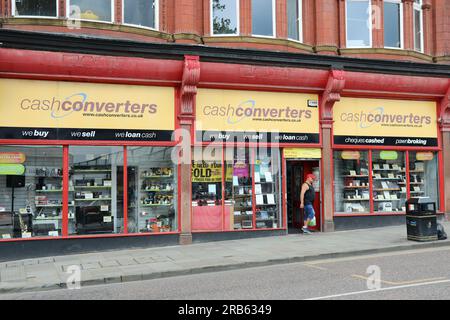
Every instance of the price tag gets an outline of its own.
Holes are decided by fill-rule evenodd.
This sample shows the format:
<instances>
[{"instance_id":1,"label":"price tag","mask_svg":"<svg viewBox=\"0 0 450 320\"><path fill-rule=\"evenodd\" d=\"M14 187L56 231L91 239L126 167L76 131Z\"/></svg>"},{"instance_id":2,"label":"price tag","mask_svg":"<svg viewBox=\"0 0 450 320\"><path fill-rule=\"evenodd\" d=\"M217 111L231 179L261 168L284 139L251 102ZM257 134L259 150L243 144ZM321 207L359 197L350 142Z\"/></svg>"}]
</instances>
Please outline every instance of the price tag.
<instances>
[{"instance_id":1,"label":"price tag","mask_svg":"<svg viewBox=\"0 0 450 320\"><path fill-rule=\"evenodd\" d=\"M110 216L104 216L103 218L103 222L108 223L112 222L112 217Z\"/></svg>"},{"instance_id":2,"label":"price tag","mask_svg":"<svg viewBox=\"0 0 450 320\"><path fill-rule=\"evenodd\" d=\"M106 212L109 211L109 206L107 205L101 205L101 210L102 212Z\"/></svg>"}]
</instances>

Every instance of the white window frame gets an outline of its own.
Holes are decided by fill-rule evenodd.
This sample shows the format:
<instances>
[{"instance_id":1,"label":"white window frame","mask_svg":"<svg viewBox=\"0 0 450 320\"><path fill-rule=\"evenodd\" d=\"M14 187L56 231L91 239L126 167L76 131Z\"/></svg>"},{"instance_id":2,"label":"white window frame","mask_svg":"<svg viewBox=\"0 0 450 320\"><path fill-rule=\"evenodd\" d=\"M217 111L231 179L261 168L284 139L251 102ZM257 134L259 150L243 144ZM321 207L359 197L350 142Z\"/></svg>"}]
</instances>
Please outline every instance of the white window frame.
<instances>
[{"instance_id":1,"label":"white window frame","mask_svg":"<svg viewBox=\"0 0 450 320\"><path fill-rule=\"evenodd\" d=\"M59 1L57 0L53 0L56 1L56 16L46 16L28 15L17 15L15 14L16 8L16 3L15 5L16 0L11 0L11 13L13 17L22 18L30 18L49 19L58 19L59 15Z\"/></svg>"},{"instance_id":2,"label":"white window frame","mask_svg":"<svg viewBox=\"0 0 450 320\"><path fill-rule=\"evenodd\" d=\"M295 39L289 38L289 34L288 36L288 40L289 40L302 43L303 41L303 7L302 9L303 4L303 0L296 0L298 5L298 13L297 11L299 23L299 31L298 29L299 35L299 39ZM289 24L289 21L288 22Z\"/></svg>"},{"instance_id":3,"label":"white window frame","mask_svg":"<svg viewBox=\"0 0 450 320\"><path fill-rule=\"evenodd\" d=\"M153 28L141 25L126 23L124 13L125 15L125 3L124 5L125 0L122 0L122 23L123 25L136 27L150 30L154 30L159 31L159 1L161 0L155 0L155 27Z\"/></svg>"},{"instance_id":4,"label":"white window frame","mask_svg":"<svg viewBox=\"0 0 450 320\"><path fill-rule=\"evenodd\" d=\"M372 32L373 34L372 21L373 17L372 16L372 1L370 0L345 0L345 22L346 42L346 48L372 48L373 44L373 37ZM368 2L369 4L369 20L370 24L369 35L369 42L370 42L368 46L349 46L348 41L348 3L350 2Z\"/></svg>"},{"instance_id":5,"label":"white window frame","mask_svg":"<svg viewBox=\"0 0 450 320\"><path fill-rule=\"evenodd\" d=\"M422 6L423 4L423 0L420 0L420 2L418 5L414 0L413 7L413 32L414 38L413 43L414 47L414 51L424 53L424 33L423 14ZM421 31L420 29L421 34L420 41L420 50L417 50L416 47L415 27L416 26L415 15L415 11L419 11L420 13L420 23Z\"/></svg>"},{"instance_id":6,"label":"white window frame","mask_svg":"<svg viewBox=\"0 0 450 320\"><path fill-rule=\"evenodd\" d=\"M114 0L110 0L111 6L111 21L100 20L82 19L77 19L70 17L70 10L71 0L66 0L66 15L67 19L73 20L84 21L96 22L105 23L114 24L115 20L115 11Z\"/></svg>"},{"instance_id":7,"label":"white window frame","mask_svg":"<svg viewBox=\"0 0 450 320\"><path fill-rule=\"evenodd\" d=\"M273 27L273 35L269 36L265 35L261 35L255 34L253 32L253 9L251 14L252 32L252 36L256 37L267 38L276 38L277 33L276 26L276 0L272 0L272 16L273 24L272 29Z\"/></svg>"},{"instance_id":8,"label":"white window frame","mask_svg":"<svg viewBox=\"0 0 450 320\"><path fill-rule=\"evenodd\" d=\"M395 49L400 50L404 49L404 23L403 6L403 2L400 0L384 0L384 2L392 3L399 4L400 16L399 15L400 23L400 31L399 29L400 35L400 47L395 47L383 46L386 48L391 49ZM384 3L383 4L383 16L384 14ZM386 30L384 30L384 24L383 27L384 32L386 32ZM383 37L383 43L384 41L384 35Z\"/></svg>"},{"instance_id":9,"label":"white window frame","mask_svg":"<svg viewBox=\"0 0 450 320\"><path fill-rule=\"evenodd\" d=\"M235 0L236 4L236 16L237 22L236 24L237 32L233 34L214 34L213 17L214 19L213 12L213 2L214 1L210 0L210 35L212 36L219 37L234 36L238 36L240 33L240 0Z\"/></svg>"}]
</instances>

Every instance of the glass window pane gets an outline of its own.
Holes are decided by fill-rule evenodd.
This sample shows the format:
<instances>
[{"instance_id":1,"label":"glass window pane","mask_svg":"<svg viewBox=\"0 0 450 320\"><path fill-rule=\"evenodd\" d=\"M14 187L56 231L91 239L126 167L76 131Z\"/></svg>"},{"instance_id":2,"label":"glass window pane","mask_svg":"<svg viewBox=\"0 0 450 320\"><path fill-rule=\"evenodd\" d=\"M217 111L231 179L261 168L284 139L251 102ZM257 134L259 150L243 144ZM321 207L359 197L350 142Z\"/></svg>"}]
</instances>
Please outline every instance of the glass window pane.
<instances>
[{"instance_id":1,"label":"glass window pane","mask_svg":"<svg viewBox=\"0 0 450 320\"><path fill-rule=\"evenodd\" d=\"M269 36L274 36L273 23L273 0L252 0L252 35Z\"/></svg>"},{"instance_id":2,"label":"glass window pane","mask_svg":"<svg viewBox=\"0 0 450 320\"><path fill-rule=\"evenodd\" d=\"M222 147L210 147L202 150L202 155L198 157L194 157L192 164L192 213L193 211L192 228L195 231L220 231L223 229L222 200L222 182L223 178L222 159Z\"/></svg>"},{"instance_id":3,"label":"glass window pane","mask_svg":"<svg viewBox=\"0 0 450 320\"><path fill-rule=\"evenodd\" d=\"M225 214L230 217L230 229L240 230L253 228L253 220L252 183L251 160L251 150L248 148L227 148L226 158L227 176L225 198L226 209Z\"/></svg>"},{"instance_id":4,"label":"glass window pane","mask_svg":"<svg viewBox=\"0 0 450 320\"><path fill-rule=\"evenodd\" d=\"M112 233L123 233L123 147L93 147L75 146L69 148L69 162L70 170L69 189L73 191L69 195L69 234L89 234Z\"/></svg>"},{"instance_id":5,"label":"glass window pane","mask_svg":"<svg viewBox=\"0 0 450 320\"><path fill-rule=\"evenodd\" d=\"M334 151L334 174L335 196L335 211L341 213L370 213L370 193L368 159L368 151Z\"/></svg>"},{"instance_id":6,"label":"glass window pane","mask_svg":"<svg viewBox=\"0 0 450 320\"><path fill-rule=\"evenodd\" d=\"M151 28L156 28L155 24L156 10L156 0L124 0L124 23L148 27Z\"/></svg>"},{"instance_id":7,"label":"glass window pane","mask_svg":"<svg viewBox=\"0 0 450 320\"><path fill-rule=\"evenodd\" d=\"M359 1L353 1L347 0L347 16L346 20L347 38L347 47L352 47L371 46L370 42L371 24L369 20L370 18L370 2L358 0Z\"/></svg>"},{"instance_id":8,"label":"glass window pane","mask_svg":"<svg viewBox=\"0 0 450 320\"><path fill-rule=\"evenodd\" d=\"M173 148L165 147L127 147L128 179L127 191L128 193L128 233L157 232L167 232L178 230L176 213L177 207L177 166L173 162L171 156Z\"/></svg>"},{"instance_id":9,"label":"glass window pane","mask_svg":"<svg viewBox=\"0 0 450 320\"><path fill-rule=\"evenodd\" d=\"M281 177L280 172L281 171L280 162L279 149L265 148L258 148L256 155L254 170L255 189L256 221L256 228L277 228L281 226L281 198L280 181Z\"/></svg>"},{"instance_id":10,"label":"glass window pane","mask_svg":"<svg viewBox=\"0 0 450 320\"><path fill-rule=\"evenodd\" d=\"M287 4L288 26L288 38L291 39L296 40L300 40L300 29L301 17L299 17L299 0L287 0Z\"/></svg>"},{"instance_id":11,"label":"glass window pane","mask_svg":"<svg viewBox=\"0 0 450 320\"><path fill-rule=\"evenodd\" d=\"M94 1L90 0L70 0L70 4L69 17L75 19L94 20L112 22L112 15L111 0L98 0ZM73 6L79 7L79 10L73 10ZM80 17L75 16L77 12L80 13Z\"/></svg>"},{"instance_id":12,"label":"glass window pane","mask_svg":"<svg viewBox=\"0 0 450 320\"><path fill-rule=\"evenodd\" d=\"M400 25L401 21L400 20L400 4L396 3L384 2L384 43L385 47L389 47L400 48L401 46Z\"/></svg>"},{"instance_id":13,"label":"glass window pane","mask_svg":"<svg viewBox=\"0 0 450 320\"><path fill-rule=\"evenodd\" d=\"M15 11L14 15L19 16L38 16L57 17L57 4L56 0L12 0L15 1Z\"/></svg>"},{"instance_id":14,"label":"glass window pane","mask_svg":"<svg viewBox=\"0 0 450 320\"><path fill-rule=\"evenodd\" d=\"M213 35L232 34L238 34L237 25L237 0L213 0L212 2L213 22Z\"/></svg>"},{"instance_id":15,"label":"glass window pane","mask_svg":"<svg viewBox=\"0 0 450 320\"><path fill-rule=\"evenodd\" d=\"M420 51L422 51L422 40L421 42L422 36L422 32L421 15L421 11L419 10L414 10L414 40L415 50Z\"/></svg>"},{"instance_id":16,"label":"glass window pane","mask_svg":"<svg viewBox=\"0 0 450 320\"><path fill-rule=\"evenodd\" d=\"M422 197L429 197L431 202L436 202L436 208L439 208L439 191L438 160L437 153L433 152L409 152L410 188L411 198Z\"/></svg>"},{"instance_id":17,"label":"glass window pane","mask_svg":"<svg viewBox=\"0 0 450 320\"><path fill-rule=\"evenodd\" d=\"M373 188L374 210L376 212L405 212L406 190L406 171L405 156L404 152L390 151L372 151Z\"/></svg>"},{"instance_id":18,"label":"glass window pane","mask_svg":"<svg viewBox=\"0 0 450 320\"><path fill-rule=\"evenodd\" d=\"M24 238L44 236L56 236L61 235L62 227L62 185L63 151L62 147L32 146L0 146L0 153L1 162L0 167L0 238Z\"/></svg>"}]
</instances>

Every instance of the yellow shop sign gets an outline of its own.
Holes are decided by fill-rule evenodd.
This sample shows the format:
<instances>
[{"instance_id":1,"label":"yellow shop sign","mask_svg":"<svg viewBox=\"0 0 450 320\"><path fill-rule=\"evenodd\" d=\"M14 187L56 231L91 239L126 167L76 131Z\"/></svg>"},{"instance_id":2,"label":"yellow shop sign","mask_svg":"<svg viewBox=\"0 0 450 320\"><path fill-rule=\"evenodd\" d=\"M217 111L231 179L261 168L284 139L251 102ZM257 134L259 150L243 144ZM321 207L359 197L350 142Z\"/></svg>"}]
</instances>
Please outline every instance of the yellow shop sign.
<instances>
[{"instance_id":1,"label":"yellow shop sign","mask_svg":"<svg viewBox=\"0 0 450 320\"><path fill-rule=\"evenodd\" d=\"M397 146L434 147L438 145L437 134L438 134L436 108L436 102L400 100L366 99L353 98L342 98L341 101L336 103L333 108L334 129L334 145L364 145Z\"/></svg>"},{"instance_id":2,"label":"yellow shop sign","mask_svg":"<svg viewBox=\"0 0 450 320\"><path fill-rule=\"evenodd\" d=\"M227 142L240 141L315 144L319 143L319 114L317 104L318 96L313 94L281 93L250 91L203 89L199 89L197 94L196 115L196 141L223 141Z\"/></svg>"},{"instance_id":3,"label":"yellow shop sign","mask_svg":"<svg viewBox=\"0 0 450 320\"><path fill-rule=\"evenodd\" d=\"M121 140L144 141L166 141L172 139L172 133L175 128L174 103L174 88L127 85L89 83L11 79L0 79L0 139L89 140Z\"/></svg>"}]
</instances>

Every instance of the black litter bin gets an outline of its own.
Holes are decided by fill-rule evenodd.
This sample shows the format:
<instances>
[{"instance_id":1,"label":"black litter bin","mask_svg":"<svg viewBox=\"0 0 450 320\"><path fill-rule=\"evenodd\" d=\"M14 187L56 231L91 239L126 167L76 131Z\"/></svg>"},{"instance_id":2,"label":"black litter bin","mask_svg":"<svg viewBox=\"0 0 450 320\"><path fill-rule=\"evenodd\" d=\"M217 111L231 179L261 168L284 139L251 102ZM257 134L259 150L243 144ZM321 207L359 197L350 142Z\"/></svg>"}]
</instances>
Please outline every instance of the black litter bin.
<instances>
[{"instance_id":1,"label":"black litter bin","mask_svg":"<svg viewBox=\"0 0 450 320\"><path fill-rule=\"evenodd\" d=\"M423 242L428 241L433 241L438 240L437 233L436 204L428 198L422 197L424 198L412 198L406 201L406 213L407 235L407 240L419 241Z\"/></svg>"}]
</instances>

